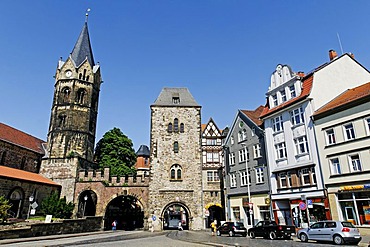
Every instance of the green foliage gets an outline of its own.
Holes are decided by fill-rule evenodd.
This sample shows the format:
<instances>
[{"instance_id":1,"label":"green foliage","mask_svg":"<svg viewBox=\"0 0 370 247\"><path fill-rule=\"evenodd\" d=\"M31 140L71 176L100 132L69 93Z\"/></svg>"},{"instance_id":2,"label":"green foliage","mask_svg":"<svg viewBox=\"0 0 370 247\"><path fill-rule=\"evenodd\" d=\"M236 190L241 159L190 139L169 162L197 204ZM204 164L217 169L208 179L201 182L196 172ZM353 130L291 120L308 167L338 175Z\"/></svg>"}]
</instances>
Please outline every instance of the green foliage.
<instances>
[{"instance_id":1,"label":"green foliage","mask_svg":"<svg viewBox=\"0 0 370 247\"><path fill-rule=\"evenodd\" d=\"M123 134L119 128L113 128L113 129L105 133L102 139L97 143L95 151L95 156L94 158L101 168L110 167L110 171L111 175L116 176L122 176L126 175L135 174L136 172L134 165L136 162L136 154L133 148L133 144L131 140L127 136Z\"/></svg>"},{"instance_id":2,"label":"green foliage","mask_svg":"<svg viewBox=\"0 0 370 247\"><path fill-rule=\"evenodd\" d=\"M55 192L52 192L50 196L44 199L41 204L41 211L46 215L51 215L56 218L60 218L67 219L71 218L74 207L74 204L71 202L67 203L65 198L59 198L59 196L58 192L54 191Z\"/></svg>"},{"instance_id":3,"label":"green foliage","mask_svg":"<svg viewBox=\"0 0 370 247\"><path fill-rule=\"evenodd\" d=\"M8 216L8 209L12 208L11 207L11 205L10 205L8 200L4 199L6 198L2 196L0 196L0 221L2 222L6 221L6 220Z\"/></svg>"}]
</instances>

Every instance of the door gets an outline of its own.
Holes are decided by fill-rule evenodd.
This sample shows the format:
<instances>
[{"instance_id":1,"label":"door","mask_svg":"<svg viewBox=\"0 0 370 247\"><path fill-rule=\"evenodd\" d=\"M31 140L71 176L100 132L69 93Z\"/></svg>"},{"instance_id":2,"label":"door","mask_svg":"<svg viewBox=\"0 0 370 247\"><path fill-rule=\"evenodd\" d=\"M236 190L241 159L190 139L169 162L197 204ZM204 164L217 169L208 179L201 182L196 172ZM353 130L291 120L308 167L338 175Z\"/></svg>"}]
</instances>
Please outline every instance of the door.
<instances>
[{"instance_id":1,"label":"door","mask_svg":"<svg viewBox=\"0 0 370 247\"><path fill-rule=\"evenodd\" d=\"M321 231L322 237L323 240L332 241L333 239L332 237L334 233L334 231L336 227L336 222L329 221L325 223L324 227Z\"/></svg>"},{"instance_id":2,"label":"door","mask_svg":"<svg viewBox=\"0 0 370 247\"><path fill-rule=\"evenodd\" d=\"M345 212L347 221L351 222L352 224L357 225L355 217L354 208L352 207L345 207Z\"/></svg>"},{"instance_id":3,"label":"door","mask_svg":"<svg viewBox=\"0 0 370 247\"><path fill-rule=\"evenodd\" d=\"M309 239L316 240L324 240L323 237L323 232L324 224L323 222L319 222L312 225L307 232L308 234Z\"/></svg>"}]
</instances>

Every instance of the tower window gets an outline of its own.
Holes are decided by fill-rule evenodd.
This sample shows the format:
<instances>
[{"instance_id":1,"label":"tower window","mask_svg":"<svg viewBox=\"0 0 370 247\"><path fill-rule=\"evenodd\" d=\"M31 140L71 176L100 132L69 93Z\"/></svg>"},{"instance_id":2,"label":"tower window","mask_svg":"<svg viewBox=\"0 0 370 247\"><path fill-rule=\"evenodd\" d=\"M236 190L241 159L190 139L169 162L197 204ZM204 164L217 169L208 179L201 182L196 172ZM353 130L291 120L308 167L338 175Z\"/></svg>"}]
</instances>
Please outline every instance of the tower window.
<instances>
[{"instance_id":1,"label":"tower window","mask_svg":"<svg viewBox=\"0 0 370 247\"><path fill-rule=\"evenodd\" d=\"M173 130L173 126L172 123L169 123L168 126L168 131L170 134Z\"/></svg>"},{"instance_id":2,"label":"tower window","mask_svg":"<svg viewBox=\"0 0 370 247\"><path fill-rule=\"evenodd\" d=\"M172 100L173 104L180 104L180 98L178 97L172 97Z\"/></svg>"},{"instance_id":3,"label":"tower window","mask_svg":"<svg viewBox=\"0 0 370 247\"><path fill-rule=\"evenodd\" d=\"M59 115L58 119L59 117L58 127L63 127L65 125L66 115Z\"/></svg>"},{"instance_id":4,"label":"tower window","mask_svg":"<svg viewBox=\"0 0 370 247\"><path fill-rule=\"evenodd\" d=\"M177 141L175 141L174 144L173 149L174 153L178 153L179 147L179 145Z\"/></svg>"},{"instance_id":5,"label":"tower window","mask_svg":"<svg viewBox=\"0 0 370 247\"><path fill-rule=\"evenodd\" d=\"M182 178L182 169L180 165L176 164L172 166L171 167L170 173L171 175L171 180L181 180Z\"/></svg>"},{"instance_id":6,"label":"tower window","mask_svg":"<svg viewBox=\"0 0 370 247\"><path fill-rule=\"evenodd\" d=\"M178 120L176 117L174 120L174 132L178 132L179 131L178 126L179 128L178 124Z\"/></svg>"},{"instance_id":7,"label":"tower window","mask_svg":"<svg viewBox=\"0 0 370 247\"><path fill-rule=\"evenodd\" d=\"M69 101L69 99L71 91L69 87L64 87L62 90L62 102L64 103Z\"/></svg>"},{"instance_id":8,"label":"tower window","mask_svg":"<svg viewBox=\"0 0 370 247\"><path fill-rule=\"evenodd\" d=\"M86 91L85 89L79 89L77 93L77 100L76 98L77 103L82 104L84 104L85 103Z\"/></svg>"},{"instance_id":9,"label":"tower window","mask_svg":"<svg viewBox=\"0 0 370 247\"><path fill-rule=\"evenodd\" d=\"M184 133L184 125L182 122L180 125L180 133Z\"/></svg>"}]
</instances>

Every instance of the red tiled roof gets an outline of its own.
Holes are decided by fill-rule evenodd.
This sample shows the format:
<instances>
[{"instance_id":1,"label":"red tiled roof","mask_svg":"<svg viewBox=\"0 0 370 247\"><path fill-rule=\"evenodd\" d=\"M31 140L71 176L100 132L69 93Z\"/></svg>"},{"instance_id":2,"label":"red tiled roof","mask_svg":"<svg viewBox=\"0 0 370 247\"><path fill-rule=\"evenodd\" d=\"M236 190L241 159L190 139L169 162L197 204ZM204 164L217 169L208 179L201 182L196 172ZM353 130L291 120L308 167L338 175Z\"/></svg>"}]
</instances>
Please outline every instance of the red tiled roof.
<instances>
[{"instance_id":1,"label":"red tiled roof","mask_svg":"<svg viewBox=\"0 0 370 247\"><path fill-rule=\"evenodd\" d=\"M302 84L302 90L300 95L292 99L281 104L276 107L270 109L269 106L269 104L267 102L260 116L260 118L263 118L282 109L308 97L311 91L313 82L313 76L314 74L312 73L303 79Z\"/></svg>"},{"instance_id":2,"label":"red tiled roof","mask_svg":"<svg viewBox=\"0 0 370 247\"><path fill-rule=\"evenodd\" d=\"M260 119L259 117L264 109L264 106L261 105L254 110L241 110L244 114L248 116L256 125L261 126L263 123Z\"/></svg>"},{"instance_id":3,"label":"red tiled roof","mask_svg":"<svg viewBox=\"0 0 370 247\"><path fill-rule=\"evenodd\" d=\"M20 180L39 183L52 185L55 186L62 186L49 179L44 177L39 174L25 171L4 166L0 166L0 177L10 178Z\"/></svg>"},{"instance_id":4,"label":"red tiled roof","mask_svg":"<svg viewBox=\"0 0 370 247\"><path fill-rule=\"evenodd\" d=\"M42 140L25 133L2 123L0 123L0 140L6 141L19 146L32 150L37 153L44 154L44 151L41 144L46 142Z\"/></svg>"},{"instance_id":5,"label":"red tiled roof","mask_svg":"<svg viewBox=\"0 0 370 247\"><path fill-rule=\"evenodd\" d=\"M207 125L208 124L201 124L201 131L203 132L205 129Z\"/></svg>"},{"instance_id":6,"label":"red tiled roof","mask_svg":"<svg viewBox=\"0 0 370 247\"><path fill-rule=\"evenodd\" d=\"M328 103L323 106L315 112L313 116L317 116L321 114L326 113L335 109L341 106L343 106L366 97L370 96L370 82L369 82L360 86L350 89L346 90L346 91L339 95Z\"/></svg>"}]
</instances>

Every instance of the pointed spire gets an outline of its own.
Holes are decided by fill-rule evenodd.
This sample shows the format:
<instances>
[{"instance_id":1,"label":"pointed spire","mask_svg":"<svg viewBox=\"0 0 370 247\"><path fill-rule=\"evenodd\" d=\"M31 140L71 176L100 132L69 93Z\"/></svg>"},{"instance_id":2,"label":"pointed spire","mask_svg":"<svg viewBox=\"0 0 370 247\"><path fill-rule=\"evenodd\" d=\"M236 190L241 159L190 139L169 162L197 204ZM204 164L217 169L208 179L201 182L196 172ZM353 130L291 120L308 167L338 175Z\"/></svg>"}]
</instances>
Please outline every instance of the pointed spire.
<instances>
[{"instance_id":1,"label":"pointed spire","mask_svg":"<svg viewBox=\"0 0 370 247\"><path fill-rule=\"evenodd\" d=\"M95 65L91 46L90 41L88 30L87 22L85 22L81 32L71 54L71 57L77 67L81 65L85 60L87 58L92 67L93 66Z\"/></svg>"}]
</instances>

